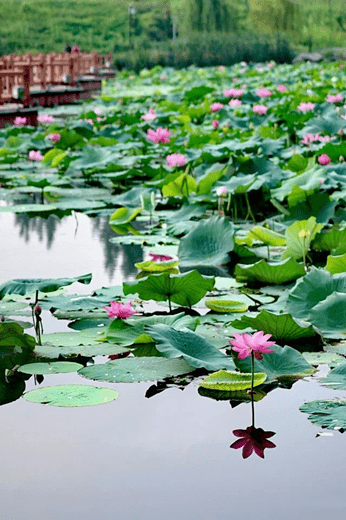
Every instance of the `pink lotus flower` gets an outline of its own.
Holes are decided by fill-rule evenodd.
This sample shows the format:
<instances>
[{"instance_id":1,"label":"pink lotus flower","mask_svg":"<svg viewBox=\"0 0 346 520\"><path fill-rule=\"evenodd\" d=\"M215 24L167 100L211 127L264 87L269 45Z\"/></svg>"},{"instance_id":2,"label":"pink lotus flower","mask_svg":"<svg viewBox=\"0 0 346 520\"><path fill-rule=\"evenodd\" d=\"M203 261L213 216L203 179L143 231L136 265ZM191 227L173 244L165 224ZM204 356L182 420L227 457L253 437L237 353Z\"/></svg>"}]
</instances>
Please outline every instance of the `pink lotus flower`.
<instances>
[{"instance_id":1,"label":"pink lotus flower","mask_svg":"<svg viewBox=\"0 0 346 520\"><path fill-rule=\"evenodd\" d=\"M167 163L169 167L182 166L184 166L187 162L188 159L187 158L184 154L175 153L170 155L169 155L166 157Z\"/></svg>"},{"instance_id":2,"label":"pink lotus flower","mask_svg":"<svg viewBox=\"0 0 346 520\"><path fill-rule=\"evenodd\" d=\"M287 88L282 84L281 84L277 86L277 91L281 93L285 92L286 90L287 92Z\"/></svg>"},{"instance_id":3,"label":"pink lotus flower","mask_svg":"<svg viewBox=\"0 0 346 520\"><path fill-rule=\"evenodd\" d=\"M330 157L326 154L323 154L318 157L318 163L322 165L326 165L330 163L331 161Z\"/></svg>"},{"instance_id":4,"label":"pink lotus flower","mask_svg":"<svg viewBox=\"0 0 346 520\"><path fill-rule=\"evenodd\" d=\"M249 457L254 451L259 457L264 458L264 450L267 448L274 448L277 446L267 439L275 435L275 432L265 431L261 428L255 428L254 426L250 426L243 430L234 430L233 433L236 437L241 437L237 440L229 447L236 449L243 448L242 453L242 457L245 459Z\"/></svg>"},{"instance_id":5,"label":"pink lotus flower","mask_svg":"<svg viewBox=\"0 0 346 520\"><path fill-rule=\"evenodd\" d=\"M232 350L238 352L238 359L244 359L251 355L253 352L256 359L259 360L263 359L262 353L273 353L274 351L267 348L271 346L276 344L274 341L267 341L271 336L271 334L264 335L264 331L259 331L251 335L245 333L241 334L234 334L235 340L229 340L229 342L232 346Z\"/></svg>"},{"instance_id":6,"label":"pink lotus flower","mask_svg":"<svg viewBox=\"0 0 346 520\"><path fill-rule=\"evenodd\" d=\"M17 116L14 120L14 125L17 126L22 126L27 124L27 119L28 118L24 117Z\"/></svg>"},{"instance_id":7,"label":"pink lotus flower","mask_svg":"<svg viewBox=\"0 0 346 520\"><path fill-rule=\"evenodd\" d=\"M94 120L90 118L88 119L84 119L83 121L88 123L93 126L94 124Z\"/></svg>"},{"instance_id":8,"label":"pink lotus flower","mask_svg":"<svg viewBox=\"0 0 346 520\"><path fill-rule=\"evenodd\" d=\"M253 112L259 115L265 115L267 113L268 107L264 105L258 104L253 106Z\"/></svg>"},{"instance_id":9,"label":"pink lotus flower","mask_svg":"<svg viewBox=\"0 0 346 520\"><path fill-rule=\"evenodd\" d=\"M335 95L329 94L327 95L326 102L333 103L339 103L343 102L343 97L341 93L339 93Z\"/></svg>"},{"instance_id":10,"label":"pink lotus flower","mask_svg":"<svg viewBox=\"0 0 346 520\"><path fill-rule=\"evenodd\" d=\"M171 135L173 133L166 128L158 127L156 131L152 130L153 129L148 129L147 134L147 140L150 140L157 144L159 143L164 144L170 143L169 142L169 138Z\"/></svg>"},{"instance_id":11,"label":"pink lotus flower","mask_svg":"<svg viewBox=\"0 0 346 520\"><path fill-rule=\"evenodd\" d=\"M148 112L140 117L142 118L142 119L148 122L155 120L157 116L154 110L155 109L149 108Z\"/></svg>"},{"instance_id":12,"label":"pink lotus flower","mask_svg":"<svg viewBox=\"0 0 346 520\"><path fill-rule=\"evenodd\" d=\"M219 65L219 70L222 71L224 71L226 67L222 65L220 67Z\"/></svg>"},{"instance_id":13,"label":"pink lotus flower","mask_svg":"<svg viewBox=\"0 0 346 520\"><path fill-rule=\"evenodd\" d=\"M162 74L161 76L160 74L160 79L161 81L165 81L166 79L166 75Z\"/></svg>"},{"instance_id":14,"label":"pink lotus flower","mask_svg":"<svg viewBox=\"0 0 346 520\"><path fill-rule=\"evenodd\" d=\"M100 116L102 113L102 111L100 109L96 108L93 109L93 110L95 114Z\"/></svg>"},{"instance_id":15,"label":"pink lotus flower","mask_svg":"<svg viewBox=\"0 0 346 520\"><path fill-rule=\"evenodd\" d=\"M221 186L216 189L216 193L218 197L222 197L226 195L228 191L226 186Z\"/></svg>"},{"instance_id":16,"label":"pink lotus flower","mask_svg":"<svg viewBox=\"0 0 346 520\"><path fill-rule=\"evenodd\" d=\"M256 91L257 96L265 98L265 97L269 97L273 94L272 93L269 89L263 87L259 89L258 88L257 93Z\"/></svg>"},{"instance_id":17,"label":"pink lotus flower","mask_svg":"<svg viewBox=\"0 0 346 520\"><path fill-rule=\"evenodd\" d=\"M151 261L156 262L161 262L166 261L173 260L173 257L166 255L159 254L149 253L150 259Z\"/></svg>"},{"instance_id":18,"label":"pink lotus flower","mask_svg":"<svg viewBox=\"0 0 346 520\"><path fill-rule=\"evenodd\" d=\"M61 135L58 133L55 133L47 135L47 138L51 140L52 143L56 143L60 141L61 139Z\"/></svg>"},{"instance_id":19,"label":"pink lotus flower","mask_svg":"<svg viewBox=\"0 0 346 520\"><path fill-rule=\"evenodd\" d=\"M315 108L315 104L311 102L303 102L298 105L297 110L303 113L305 113L309 111L311 111Z\"/></svg>"},{"instance_id":20,"label":"pink lotus flower","mask_svg":"<svg viewBox=\"0 0 346 520\"><path fill-rule=\"evenodd\" d=\"M210 111L212 112L216 112L222 109L225 106L222 103L217 102L213 103L210 107Z\"/></svg>"},{"instance_id":21,"label":"pink lotus flower","mask_svg":"<svg viewBox=\"0 0 346 520\"><path fill-rule=\"evenodd\" d=\"M41 123L45 123L50 124L54 122L54 117L47 114L40 114L42 115L38 115L37 120Z\"/></svg>"},{"instance_id":22,"label":"pink lotus flower","mask_svg":"<svg viewBox=\"0 0 346 520\"><path fill-rule=\"evenodd\" d=\"M41 161L43 158L43 156L40 151L31 150L29 153L29 159L33 161Z\"/></svg>"},{"instance_id":23,"label":"pink lotus flower","mask_svg":"<svg viewBox=\"0 0 346 520\"><path fill-rule=\"evenodd\" d=\"M231 89L227 89L223 91L223 95L226 97L233 97L238 98L242 97L243 93L244 93L242 89L233 88Z\"/></svg>"},{"instance_id":24,"label":"pink lotus flower","mask_svg":"<svg viewBox=\"0 0 346 520\"><path fill-rule=\"evenodd\" d=\"M231 80L235 83L239 81L240 80L236 77L235 77Z\"/></svg>"},{"instance_id":25,"label":"pink lotus flower","mask_svg":"<svg viewBox=\"0 0 346 520\"><path fill-rule=\"evenodd\" d=\"M242 101L240 99L234 98L235 99L231 99L228 104L231 107L237 107L242 105Z\"/></svg>"},{"instance_id":26,"label":"pink lotus flower","mask_svg":"<svg viewBox=\"0 0 346 520\"><path fill-rule=\"evenodd\" d=\"M216 129L218 128L220 123L219 122L218 120L213 120L212 123L213 128Z\"/></svg>"},{"instance_id":27,"label":"pink lotus flower","mask_svg":"<svg viewBox=\"0 0 346 520\"><path fill-rule=\"evenodd\" d=\"M131 309L132 305L132 302L130 302L125 305L121 304L123 303L111 301L110 303L110 307L105 306L103 307L107 312L108 314L108 318L116 318L125 319L134 314L135 314L135 311Z\"/></svg>"}]
</instances>

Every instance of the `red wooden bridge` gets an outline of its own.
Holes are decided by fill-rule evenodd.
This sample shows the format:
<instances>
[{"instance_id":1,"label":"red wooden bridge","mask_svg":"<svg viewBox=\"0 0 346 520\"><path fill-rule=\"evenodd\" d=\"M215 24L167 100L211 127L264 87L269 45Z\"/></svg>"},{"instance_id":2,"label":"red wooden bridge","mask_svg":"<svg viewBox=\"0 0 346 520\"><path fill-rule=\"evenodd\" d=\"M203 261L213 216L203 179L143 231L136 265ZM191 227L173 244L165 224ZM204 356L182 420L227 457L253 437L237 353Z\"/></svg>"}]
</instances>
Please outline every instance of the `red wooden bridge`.
<instances>
[{"instance_id":1,"label":"red wooden bridge","mask_svg":"<svg viewBox=\"0 0 346 520\"><path fill-rule=\"evenodd\" d=\"M16 116L25 114L31 124L37 124L37 107L44 107L73 102L78 100L91 98L94 93L101 91L101 79L114 77L116 72L112 70L112 54L102 55L95 52L89 54L81 52L65 53L34 54L27 54L23 55L13 54L0 57L0 128L7 122L13 122Z\"/></svg>"}]
</instances>

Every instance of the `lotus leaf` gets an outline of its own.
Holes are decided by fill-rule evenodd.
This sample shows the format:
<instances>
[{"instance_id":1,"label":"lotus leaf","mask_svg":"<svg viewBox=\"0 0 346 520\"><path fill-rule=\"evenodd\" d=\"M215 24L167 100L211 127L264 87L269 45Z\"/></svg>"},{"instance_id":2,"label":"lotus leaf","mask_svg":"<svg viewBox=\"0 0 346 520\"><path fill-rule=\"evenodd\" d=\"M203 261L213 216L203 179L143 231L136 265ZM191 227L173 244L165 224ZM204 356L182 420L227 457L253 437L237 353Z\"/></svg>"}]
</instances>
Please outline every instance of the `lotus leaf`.
<instances>
[{"instance_id":1,"label":"lotus leaf","mask_svg":"<svg viewBox=\"0 0 346 520\"><path fill-rule=\"evenodd\" d=\"M245 390L251 388L251 383L252 375L250 374L234 372L229 372L222 370L218 371L205 377L199 384L199 386L209 389L223 391L236 391ZM262 384L266 381L267 377L266 373L254 373L254 387Z\"/></svg>"},{"instance_id":2,"label":"lotus leaf","mask_svg":"<svg viewBox=\"0 0 346 520\"><path fill-rule=\"evenodd\" d=\"M256 317L252 317L245 315L240 319L232 321L232 326L239 329L245 329L250 326L253 330L261 330L266 334L271 334L273 339L279 341L293 341L302 338L312 337L316 335L316 332L310 324L302 322L300 323L293 319L291 314L275 314L262 309L261 311Z\"/></svg>"},{"instance_id":3,"label":"lotus leaf","mask_svg":"<svg viewBox=\"0 0 346 520\"><path fill-rule=\"evenodd\" d=\"M346 401L340 400L317 400L306 403L300 407L300 411L309 414L308 419L314 424L330 430L346 430Z\"/></svg>"},{"instance_id":4,"label":"lotus leaf","mask_svg":"<svg viewBox=\"0 0 346 520\"><path fill-rule=\"evenodd\" d=\"M254 360L255 373L262 372L267 374L268 378L268 382L275 380L282 381L299 379L313 374L317 370L312 367L298 351L288 346L282 347L274 345L270 347L275 353L264 354L262 360ZM234 355L234 361L237 368L242 372L251 372L251 361L249 357L243 360L239 359Z\"/></svg>"},{"instance_id":5,"label":"lotus leaf","mask_svg":"<svg viewBox=\"0 0 346 520\"><path fill-rule=\"evenodd\" d=\"M290 258L278 263L268 263L263 259L251 265L237 264L235 268L235 274L237 282L258 282L268 284L282 284L290 282L305 275L305 271L304 266L292 258Z\"/></svg>"},{"instance_id":6,"label":"lotus leaf","mask_svg":"<svg viewBox=\"0 0 346 520\"><path fill-rule=\"evenodd\" d=\"M115 391L107 388L100 388L88 385L59 385L57 386L39 388L26 393L23 395L24 399L30 402L44 404L48 404L52 406L63 407L71 407L90 406L108 403L118 398L119 394Z\"/></svg>"},{"instance_id":7,"label":"lotus leaf","mask_svg":"<svg viewBox=\"0 0 346 520\"><path fill-rule=\"evenodd\" d=\"M232 251L234 247L234 230L232 224L222 217L213 217L204 221L200 221L193 230L181 239L178 250L179 261L181 266L214 266L221 265L228 262L230 258L228 253Z\"/></svg>"},{"instance_id":8,"label":"lotus leaf","mask_svg":"<svg viewBox=\"0 0 346 520\"><path fill-rule=\"evenodd\" d=\"M164 273L157 275L150 275L145 279L132 282L124 282L123 289L125 295L138 293L139 297L144 300L166 301L170 301L180 305L190 307L204 297L207 292L212 290L215 282L215 278L201 275L195 270L179 275L171 275Z\"/></svg>"},{"instance_id":9,"label":"lotus leaf","mask_svg":"<svg viewBox=\"0 0 346 520\"><path fill-rule=\"evenodd\" d=\"M221 352L217 349L203 337L191 331L179 331L166 325L157 325L153 326L149 326L145 329L156 342L156 347L165 357L172 358L182 357L191 365L197 368L203 367L209 370L229 369L233 371L234 367L233 359Z\"/></svg>"},{"instance_id":10,"label":"lotus leaf","mask_svg":"<svg viewBox=\"0 0 346 520\"><path fill-rule=\"evenodd\" d=\"M196 369L182 359L168 359L160 357L133 357L114 360L104 364L100 364L89 366L79 370L79 374L89 379L112 382L130 383L144 381L150 381L161 380L170 377L175 377L192 372Z\"/></svg>"}]
</instances>

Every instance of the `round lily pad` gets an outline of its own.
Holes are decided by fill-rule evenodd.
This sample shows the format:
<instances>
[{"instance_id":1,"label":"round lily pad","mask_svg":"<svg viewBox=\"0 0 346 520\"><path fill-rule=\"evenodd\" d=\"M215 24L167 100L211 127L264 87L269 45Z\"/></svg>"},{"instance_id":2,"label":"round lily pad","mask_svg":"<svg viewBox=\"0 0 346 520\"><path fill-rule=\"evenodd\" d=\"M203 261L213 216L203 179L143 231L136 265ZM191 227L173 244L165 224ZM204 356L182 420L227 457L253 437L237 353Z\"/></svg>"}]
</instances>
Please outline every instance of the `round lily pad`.
<instances>
[{"instance_id":1,"label":"round lily pad","mask_svg":"<svg viewBox=\"0 0 346 520\"><path fill-rule=\"evenodd\" d=\"M248 310L248 306L243 302L231 300L211 299L205 301L205 305L210 309L215 312L224 313L245 312Z\"/></svg>"},{"instance_id":2,"label":"round lily pad","mask_svg":"<svg viewBox=\"0 0 346 520\"><path fill-rule=\"evenodd\" d=\"M76 372L84 366L79 363L63 361L50 362L52 363L47 362L33 363L22 365L17 371L28 374L38 374L43 375L47 374L66 373Z\"/></svg>"},{"instance_id":3,"label":"round lily pad","mask_svg":"<svg viewBox=\"0 0 346 520\"><path fill-rule=\"evenodd\" d=\"M119 393L111 389L97 387L86 385L57 385L59 386L46 387L33 390L24 394L23 396L26 401L43 404L48 404L52 406L63 407L73 407L90 406L108 403L118 398Z\"/></svg>"},{"instance_id":4,"label":"round lily pad","mask_svg":"<svg viewBox=\"0 0 346 520\"><path fill-rule=\"evenodd\" d=\"M135 382L161 380L167 377L173 377L191 372L196 369L182 359L173 359L146 357L138 358L126 358L120 359L106 363L86 367L80 370L79 374L90 379L101 381L118 382Z\"/></svg>"}]
</instances>

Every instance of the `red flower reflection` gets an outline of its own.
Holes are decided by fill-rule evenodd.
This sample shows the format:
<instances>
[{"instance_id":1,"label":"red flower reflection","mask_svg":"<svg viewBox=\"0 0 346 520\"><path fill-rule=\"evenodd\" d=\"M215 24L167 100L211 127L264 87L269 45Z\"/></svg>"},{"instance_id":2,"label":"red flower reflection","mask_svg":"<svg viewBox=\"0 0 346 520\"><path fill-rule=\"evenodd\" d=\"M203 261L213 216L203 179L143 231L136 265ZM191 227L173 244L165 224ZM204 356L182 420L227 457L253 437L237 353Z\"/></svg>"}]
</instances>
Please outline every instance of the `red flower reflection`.
<instances>
[{"instance_id":1,"label":"red flower reflection","mask_svg":"<svg viewBox=\"0 0 346 520\"><path fill-rule=\"evenodd\" d=\"M261 428L255 428L254 426L250 426L243 430L234 430L233 433L236 436L241 438L235 441L230 447L236 449L243 448L242 455L244 459L249 457L254 451L259 457L264 458L264 450L267 448L274 448L277 446L275 444L268 440L268 438L274 436L276 432L265 431Z\"/></svg>"}]
</instances>

